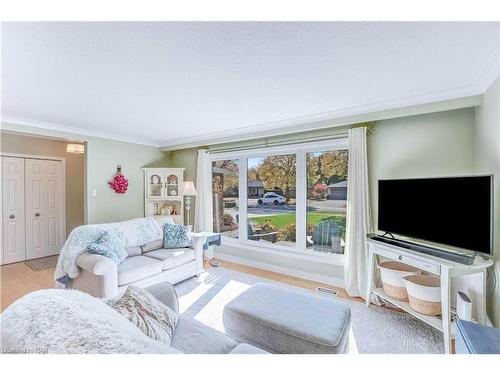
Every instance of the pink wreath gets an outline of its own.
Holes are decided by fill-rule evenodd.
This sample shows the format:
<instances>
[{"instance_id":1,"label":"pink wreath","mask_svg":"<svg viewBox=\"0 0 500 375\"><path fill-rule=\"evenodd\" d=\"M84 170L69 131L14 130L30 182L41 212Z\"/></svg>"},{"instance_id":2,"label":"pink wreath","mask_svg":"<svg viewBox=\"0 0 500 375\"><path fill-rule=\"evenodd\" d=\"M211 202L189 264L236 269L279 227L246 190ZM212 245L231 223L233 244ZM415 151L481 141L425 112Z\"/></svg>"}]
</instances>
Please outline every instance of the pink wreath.
<instances>
[{"instance_id":1,"label":"pink wreath","mask_svg":"<svg viewBox=\"0 0 500 375\"><path fill-rule=\"evenodd\" d=\"M113 180L109 181L108 183L113 190L118 194L122 194L126 192L128 187L128 180L122 175L121 170L121 166L117 166L117 173Z\"/></svg>"}]
</instances>

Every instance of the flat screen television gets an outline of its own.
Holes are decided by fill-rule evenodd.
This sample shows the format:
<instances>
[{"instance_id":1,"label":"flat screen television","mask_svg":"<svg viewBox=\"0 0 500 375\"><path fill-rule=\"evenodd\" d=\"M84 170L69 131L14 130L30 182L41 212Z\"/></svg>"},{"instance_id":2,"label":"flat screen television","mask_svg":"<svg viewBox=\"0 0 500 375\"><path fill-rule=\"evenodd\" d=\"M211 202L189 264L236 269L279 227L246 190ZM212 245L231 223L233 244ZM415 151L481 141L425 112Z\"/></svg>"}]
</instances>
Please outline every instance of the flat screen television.
<instances>
[{"instance_id":1,"label":"flat screen television","mask_svg":"<svg viewBox=\"0 0 500 375\"><path fill-rule=\"evenodd\" d=\"M493 223L492 206L493 176L480 175L480 176L378 180L378 230L415 239L488 254L492 254L493 232L492 234Z\"/></svg>"}]
</instances>

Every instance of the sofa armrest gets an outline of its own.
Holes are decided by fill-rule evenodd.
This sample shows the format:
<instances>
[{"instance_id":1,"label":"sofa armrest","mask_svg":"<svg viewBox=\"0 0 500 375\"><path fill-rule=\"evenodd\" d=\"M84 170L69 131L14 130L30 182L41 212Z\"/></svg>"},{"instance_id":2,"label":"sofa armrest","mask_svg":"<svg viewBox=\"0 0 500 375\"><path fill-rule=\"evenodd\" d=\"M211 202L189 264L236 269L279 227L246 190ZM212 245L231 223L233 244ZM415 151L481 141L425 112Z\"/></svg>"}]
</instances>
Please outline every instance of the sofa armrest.
<instances>
[{"instance_id":1,"label":"sofa armrest","mask_svg":"<svg viewBox=\"0 0 500 375\"><path fill-rule=\"evenodd\" d=\"M97 254L93 254L86 252L79 256L77 260L77 264L80 269L79 275L75 278L71 279L70 288L82 291L99 298L114 298L118 292L118 269L116 264L111 259Z\"/></svg>"},{"instance_id":2,"label":"sofa armrest","mask_svg":"<svg viewBox=\"0 0 500 375\"><path fill-rule=\"evenodd\" d=\"M103 275L109 272L113 272L117 267L115 263L111 259L98 254L93 254L86 252L81 254L77 260L77 265L81 268L96 275Z\"/></svg>"},{"instance_id":3,"label":"sofa armrest","mask_svg":"<svg viewBox=\"0 0 500 375\"><path fill-rule=\"evenodd\" d=\"M174 287L170 283L166 282L162 282L150 286L145 288L149 292L162 303L171 308L174 312L179 313L179 308L178 297Z\"/></svg>"},{"instance_id":4,"label":"sofa armrest","mask_svg":"<svg viewBox=\"0 0 500 375\"><path fill-rule=\"evenodd\" d=\"M203 250L203 246L205 245L207 241L207 237L203 235L201 235L197 233L190 233L190 236L192 243L190 247L196 250L200 249Z\"/></svg>"},{"instance_id":5,"label":"sofa armrest","mask_svg":"<svg viewBox=\"0 0 500 375\"><path fill-rule=\"evenodd\" d=\"M190 236L192 243L190 247L195 250L196 273L198 275L204 272L204 252L203 248L207 241L207 237L198 233L191 233Z\"/></svg>"}]
</instances>

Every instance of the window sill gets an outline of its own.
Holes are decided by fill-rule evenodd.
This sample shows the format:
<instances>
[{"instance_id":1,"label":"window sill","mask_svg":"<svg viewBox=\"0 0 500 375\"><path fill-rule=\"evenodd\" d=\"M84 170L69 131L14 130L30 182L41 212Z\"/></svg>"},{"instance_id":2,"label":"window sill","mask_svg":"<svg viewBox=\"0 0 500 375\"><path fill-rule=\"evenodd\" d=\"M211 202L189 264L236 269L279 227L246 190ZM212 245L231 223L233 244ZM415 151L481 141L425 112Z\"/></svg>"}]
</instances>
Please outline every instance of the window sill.
<instances>
[{"instance_id":1,"label":"window sill","mask_svg":"<svg viewBox=\"0 0 500 375\"><path fill-rule=\"evenodd\" d=\"M320 263L342 266L343 267L345 262L345 258L344 254L330 254L305 250L301 251L295 248L281 245L271 245L258 242L260 241L243 240L221 236L221 243L222 245L241 248L259 252L262 252L299 259Z\"/></svg>"}]
</instances>

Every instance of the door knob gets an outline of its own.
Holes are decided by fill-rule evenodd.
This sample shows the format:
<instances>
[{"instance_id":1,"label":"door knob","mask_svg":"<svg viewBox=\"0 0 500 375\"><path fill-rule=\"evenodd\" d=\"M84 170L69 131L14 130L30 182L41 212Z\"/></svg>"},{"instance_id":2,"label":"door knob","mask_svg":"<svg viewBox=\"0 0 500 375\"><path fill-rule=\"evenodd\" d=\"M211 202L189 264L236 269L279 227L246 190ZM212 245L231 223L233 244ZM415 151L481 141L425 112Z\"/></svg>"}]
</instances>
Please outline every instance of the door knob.
<instances>
[{"instance_id":1,"label":"door knob","mask_svg":"<svg viewBox=\"0 0 500 375\"><path fill-rule=\"evenodd\" d=\"M15 217L15 215L10 215L9 217L10 219L14 219Z\"/></svg>"},{"instance_id":2,"label":"door knob","mask_svg":"<svg viewBox=\"0 0 500 375\"><path fill-rule=\"evenodd\" d=\"M35 213L35 216L38 217L40 216L40 213Z\"/></svg>"}]
</instances>

